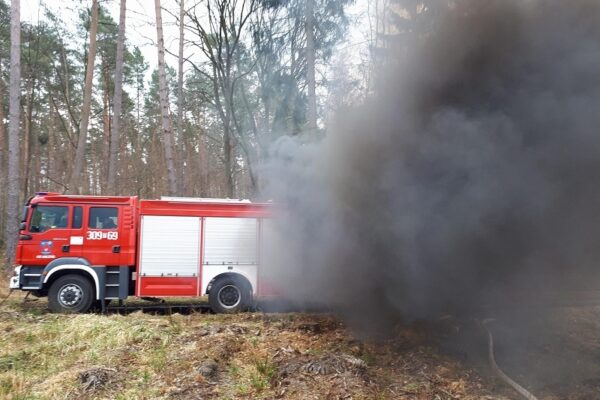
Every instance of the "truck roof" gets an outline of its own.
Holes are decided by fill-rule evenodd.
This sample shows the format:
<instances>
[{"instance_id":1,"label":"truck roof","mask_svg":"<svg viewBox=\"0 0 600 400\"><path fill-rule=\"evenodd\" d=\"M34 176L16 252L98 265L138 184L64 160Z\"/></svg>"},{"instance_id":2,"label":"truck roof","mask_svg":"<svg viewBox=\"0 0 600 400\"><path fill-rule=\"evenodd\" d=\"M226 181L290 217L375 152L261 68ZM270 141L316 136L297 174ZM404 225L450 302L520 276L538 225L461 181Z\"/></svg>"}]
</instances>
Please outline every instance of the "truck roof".
<instances>
[{"instance_id":1,"label":"truck roof","mask_svg":"<svg viewBox=\"0 0 600 400\"><path fill-rule=\"evenodd\" d=\"M161 215L184 216L194 215L198 216L233 217L248 217L252 218L269 217L271 214L272 203L230 202L200 201L144 200L140 200L140 213L143 215Z\"/></svg>"},{"instance_id":2,"label":"truck roof","mask_svg":"<svg viewBox=\"0 0 600 400\"><path fill-rule=\"evenodd\" d=\"M188 202L211 203L251 203L251 201L247 199L241 199L219 198L212 198L190 197L183 197L165 196L161 196L160 200L166 201L179 202Z\"/></svg>"},{"instance_id":3,"label":"truck roof","mask_svg":"<svg viewBox=\"0 0 600 400\"><path fill-rule=\"evenodd\" d=\"M100 196L78 195L69 195L53 192L38 192L34 197L29 200L29 204L35 204L41 202L68 203L82 203L105 204L129 204L133 205L137 200L137 196Z\"/></svg>"},{"instance_id":4,"label":"truck roof","mask_svg":"<svg viewBox=\"0 0 600 400\"><path fill-rule=\"evenodd\" d=\"M271 216L273 203L255 203L245 200L214 199L198 198L176 198L166 197L160 200L138 200L138 196L102 196L80 195L69 195L53 192L41 192L29 200L28 204L36 204L41 202L50 203L67 203L85 204L124 205L139 206L139 210L142 215L162 215L185 216L191 215L225 217L243 217L258 218Z\"/></svg>"}]
</instances>

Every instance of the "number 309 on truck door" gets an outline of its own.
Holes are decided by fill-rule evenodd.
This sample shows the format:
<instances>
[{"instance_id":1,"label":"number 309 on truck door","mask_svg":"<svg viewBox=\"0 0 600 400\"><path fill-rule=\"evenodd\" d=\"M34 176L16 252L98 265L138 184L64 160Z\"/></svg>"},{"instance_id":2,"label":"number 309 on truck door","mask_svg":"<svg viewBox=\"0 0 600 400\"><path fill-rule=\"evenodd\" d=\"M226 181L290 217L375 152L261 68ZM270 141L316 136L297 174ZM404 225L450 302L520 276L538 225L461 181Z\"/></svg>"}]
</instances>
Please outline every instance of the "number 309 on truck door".
<instances>
[{"instance_id":1,"label":"number 309 on truck door","mask_svg":"<svg viewBox=\"0 0 600 400\"><path fill-rule=\"evenodd\" d=\"M104 239L111 240L118 240L118 232L94 231L88 231L87 234L87 240L100 240Z\"/></svg>"}]
</instances>

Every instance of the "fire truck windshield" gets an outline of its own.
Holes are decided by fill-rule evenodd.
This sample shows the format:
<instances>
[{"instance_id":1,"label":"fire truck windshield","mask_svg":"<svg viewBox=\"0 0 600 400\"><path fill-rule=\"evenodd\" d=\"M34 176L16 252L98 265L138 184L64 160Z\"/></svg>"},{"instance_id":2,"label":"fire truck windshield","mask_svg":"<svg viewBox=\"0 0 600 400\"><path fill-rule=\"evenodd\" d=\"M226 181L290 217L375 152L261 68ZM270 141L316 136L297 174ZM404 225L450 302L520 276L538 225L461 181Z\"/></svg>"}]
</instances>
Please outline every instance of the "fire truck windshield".
<instances>
[{"instance_id":1,"label":"fire truck windshield","mask_svg":"<svg viewBox=\"0 0 600 400\"><path fill-rule=\"evenodd\" d=\"M68 220L68 207L64 206L38 206L34 208L29 230L31 232L44 232L50 229L57 228L67 228Z\"/></svg>"}]
</instances>

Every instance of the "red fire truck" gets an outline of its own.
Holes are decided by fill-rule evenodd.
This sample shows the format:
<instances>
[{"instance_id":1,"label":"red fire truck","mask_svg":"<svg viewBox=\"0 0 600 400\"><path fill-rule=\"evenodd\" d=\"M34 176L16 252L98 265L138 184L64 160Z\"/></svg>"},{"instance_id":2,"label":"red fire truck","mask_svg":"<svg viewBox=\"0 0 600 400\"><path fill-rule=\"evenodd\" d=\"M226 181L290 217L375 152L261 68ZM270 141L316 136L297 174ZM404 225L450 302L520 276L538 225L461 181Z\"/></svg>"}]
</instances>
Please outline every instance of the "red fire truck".
<instances>
[{"instance_id":1,"label":"red fire truck","mask_svg":"<svg viewBox=\"0 0 600 400\"><path fill-rule=\"evenodd\" d=\"M130 296L158 298L208 296L211 309L216 312L235 312L250 306L257 297L273 294L262 279L260 266L265 238L269 233L271 204L240 201L179 198L163 198L159 200L140 200L135 196L127 197L75 196L46 192L39 193L28 201L24 208L17 249L15 274L10 281L10 288L29 291L38 296L48 296L49 309L58 312L85 312L95 305L103 306L110 300L123 300Z\"/></svg>"}]
</instances>

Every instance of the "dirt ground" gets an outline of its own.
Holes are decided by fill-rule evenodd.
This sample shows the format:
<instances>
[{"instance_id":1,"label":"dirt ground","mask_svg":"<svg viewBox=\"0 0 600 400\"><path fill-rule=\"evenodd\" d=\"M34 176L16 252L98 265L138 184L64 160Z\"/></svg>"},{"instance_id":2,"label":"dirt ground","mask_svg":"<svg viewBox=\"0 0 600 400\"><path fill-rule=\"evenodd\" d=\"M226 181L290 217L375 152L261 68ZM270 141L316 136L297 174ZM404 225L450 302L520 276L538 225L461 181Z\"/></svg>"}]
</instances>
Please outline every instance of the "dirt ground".
<instances>
[{"instance_id":1,"label":"dirt ground","mask_svg":"<svg viewBox=\"0 0 600 400\"><path fill-rule=\"evenodd\" d=\"M503 315L490 325L495 336L497 360L504 370L541 399L553 400L566 399L571 400L600 399L600 306L529 310L517 312L509 316Z\"/></svg>"},{"instance_id":2,"label":"dirt ground","mask_svg":"<svg viewBox=\"0 0 600 400\"><path fill-rule=\"evenodd\" d=\"M476 322L460 323L449 319L431 324L414 324L397 328L388 339L375 342L357 340L338 318L325 314L275 313L245 313L237 315L188 314L157 315L137 311L124 316L112 311L107 314L59 315L47 313L45 299L31 301L16 292L0 307L0 399L354 399L518 399L514 392L491 374L487 361L485 336ZM536 318L512 315L524 329L514 330L515 320L499 319L491 325L495 336L498 363L514 378L542 399L583 399L600 398L600 339L597 334L600 307L536 313ZM6 288L0 288L0 297L6 296Z\"/></svg>"}]
</instances>

